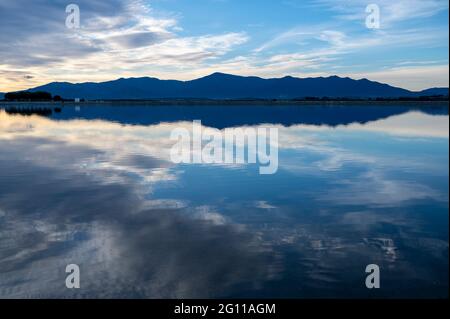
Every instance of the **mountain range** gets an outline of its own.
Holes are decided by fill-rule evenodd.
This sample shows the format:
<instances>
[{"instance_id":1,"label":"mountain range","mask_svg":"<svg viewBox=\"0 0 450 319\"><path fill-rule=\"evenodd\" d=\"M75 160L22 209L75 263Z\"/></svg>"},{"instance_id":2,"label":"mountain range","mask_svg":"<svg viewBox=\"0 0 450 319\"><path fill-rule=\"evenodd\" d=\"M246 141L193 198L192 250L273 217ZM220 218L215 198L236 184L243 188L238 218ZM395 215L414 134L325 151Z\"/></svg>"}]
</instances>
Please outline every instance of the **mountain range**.
<instances>
[{"instance_id":1,"label":"mountain range","mask_svg":"<svg viewBox=\"0 0 450 319\"><path fill-rule=\"evenodd\" d=\"M54 82L28 90L31 91L46 91L67 99L82 98L90 100L139 99L179 99L188 98L211 99L292 99L310 97L348 98L388 98L411 97L438 95L448 95L448 88L433 88L418 92L415 92L366 79L357 80L335 76L311 78L297 78L289 76L279 78L265 79L253 76L246 77L220 73L213 73L211 75L190 81L164 80L149 77L120 79L112 81L97 83L90 82L82 83Z\"/></svg>"}]
</instances>

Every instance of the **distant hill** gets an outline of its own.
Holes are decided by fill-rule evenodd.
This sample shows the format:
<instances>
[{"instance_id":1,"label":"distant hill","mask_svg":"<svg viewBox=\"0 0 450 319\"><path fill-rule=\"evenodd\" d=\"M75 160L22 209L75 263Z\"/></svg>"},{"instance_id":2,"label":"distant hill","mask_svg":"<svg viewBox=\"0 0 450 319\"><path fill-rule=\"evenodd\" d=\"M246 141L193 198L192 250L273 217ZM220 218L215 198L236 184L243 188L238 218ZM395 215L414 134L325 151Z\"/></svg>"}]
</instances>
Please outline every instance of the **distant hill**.
<instances>
[{"instance_id":1,"label":"distant hill","mask_svg":"<svg viewBox=\"0 0 450 319\"><path fill-rule=\"evenodd\" d=\"M440 96L438 95L448 96L449 94L449 88L431 88L418 92L417 94L421 96Z\"/></svg>"},{"instance_id":2,"label":"distant hill","mask_svg":"<svg viewBox=\"0 0 450 319\"><path fill-rule=\"evenodd\" d=\"M55 82L31 89L30 91L45 91L68 99L83 98L91 100L138 99L155 99L160 98L175 99L189 98L222 99L290 99L312 97L347 98L384 98L415 97L425 95L448 94L448 88L435 88L419 92L415 92L366 79L356 80L349 78L342 78L337 76L310 78L297 78L288 76L281 78L265 79L257 77L245 77L219 73L215 73L208 76L190 81L162 80L150 77L121 79L106 82L96 83L89 82L76 84L65 82Z\"/></svg>"},{"instance_id":3,"label":"distant hill","mask_svg":"<svg viewBox=\"0 0 450 319\"><path fill-rule=\"evenodd\" d=\"M4 93L1 93L0 91L0 100L4 99Z\"/></svg>"}]
</instances>

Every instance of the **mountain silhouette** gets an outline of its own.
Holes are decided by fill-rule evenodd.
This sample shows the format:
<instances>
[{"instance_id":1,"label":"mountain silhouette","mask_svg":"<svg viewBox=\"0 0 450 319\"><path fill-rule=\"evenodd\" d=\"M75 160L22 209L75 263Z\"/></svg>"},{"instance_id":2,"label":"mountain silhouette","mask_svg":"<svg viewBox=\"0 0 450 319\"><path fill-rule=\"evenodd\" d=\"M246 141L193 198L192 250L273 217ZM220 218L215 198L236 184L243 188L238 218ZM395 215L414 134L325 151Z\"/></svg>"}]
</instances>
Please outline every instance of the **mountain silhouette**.
<instances>
[{"instance_id":1,"label":"mountain silhouette","mask_svg":"<svg viewBox=\"0 0 450 319\"><path fill-rule=\"evenodd\" d=\"M335 76L311 78L297 78L289 76L281 78L264 79L257 77L246 77L220 73L214 73L208 76L189 81L163 80L149 77L120 79L112 81L97 83L90 82L74 84L66 82L54 82L31 89L30 91L46 91L68 99L83 98L90 100L141 99L178 99L189 98L212 99L292 99L310 97L348 98L385 98L414 97L426 95L448 95L448 88L434 88L419 92L415 92L366 79L357 80Z\"/></svg>"}]
</instances>

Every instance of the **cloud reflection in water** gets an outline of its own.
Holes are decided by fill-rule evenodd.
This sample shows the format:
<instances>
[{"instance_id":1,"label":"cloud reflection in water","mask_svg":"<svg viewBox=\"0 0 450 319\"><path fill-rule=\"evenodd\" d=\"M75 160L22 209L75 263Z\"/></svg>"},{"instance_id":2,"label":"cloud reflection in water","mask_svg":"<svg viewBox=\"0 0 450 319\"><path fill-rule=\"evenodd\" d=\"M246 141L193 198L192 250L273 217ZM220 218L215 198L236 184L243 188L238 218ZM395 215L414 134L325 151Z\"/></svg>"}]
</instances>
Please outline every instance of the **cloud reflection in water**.
<instances>
[{"instance_id":1,"label":"cloud reflection in water","mask_svg":"<svg viewBox=\"0 0 450 319\"><path fill-rule=\"evenodd\" d=\"M8 115L0 110L0 297L94 297L145 298L240 297L333 297L367 296L368 292L361 284L362 270L367 263L378 262L385 270L385 288L380 296L443 296L448 288L448 230L441 225L448 221L448 156L448 116L435 117L415 112L361 125L352 125L333 128L300 124L287 127L275 124L280 130L280 173L274 176L260 177L253 166L175 166L169 161L170 131L177 126L190 127L190 122L165 123L150 125L127 125L99 120L72 120L60 121L34 116ZM82 268L82 290L72 292L64 287L65 265L76 262ZM386 144L378 143L381 136Z\"/></svg>"}]
</instances>

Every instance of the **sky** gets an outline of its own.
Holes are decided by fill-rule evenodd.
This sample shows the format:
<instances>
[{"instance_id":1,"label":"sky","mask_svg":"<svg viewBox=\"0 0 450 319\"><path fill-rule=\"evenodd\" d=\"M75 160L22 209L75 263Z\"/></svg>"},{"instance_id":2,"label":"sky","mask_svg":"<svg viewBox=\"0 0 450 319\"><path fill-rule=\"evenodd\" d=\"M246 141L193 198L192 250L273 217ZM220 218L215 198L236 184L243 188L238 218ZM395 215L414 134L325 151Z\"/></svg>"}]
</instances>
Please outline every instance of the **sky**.
<instances>
[{"instance_id":1,"label":"sky","mask_svg":"<svg viewBox=\"0 0 450 319\"><path fill-rule=\"evenodd\" d=\"M447 0L278 0L52 0L0 0L0 93L25 89L52 82L98 82L130 77L156 77L162 79L190 80L218 72L267 78L288 76L311 77L335 75L369 79L412 90L420 90L432 87L449 87L449 5ZM66 6L75 3L80 11L80 28L67 27ZM366 19L371 13L366 11L368 4L376 4L380 12L379 28L367 28Z\"/></svg>"}]
</instances>

